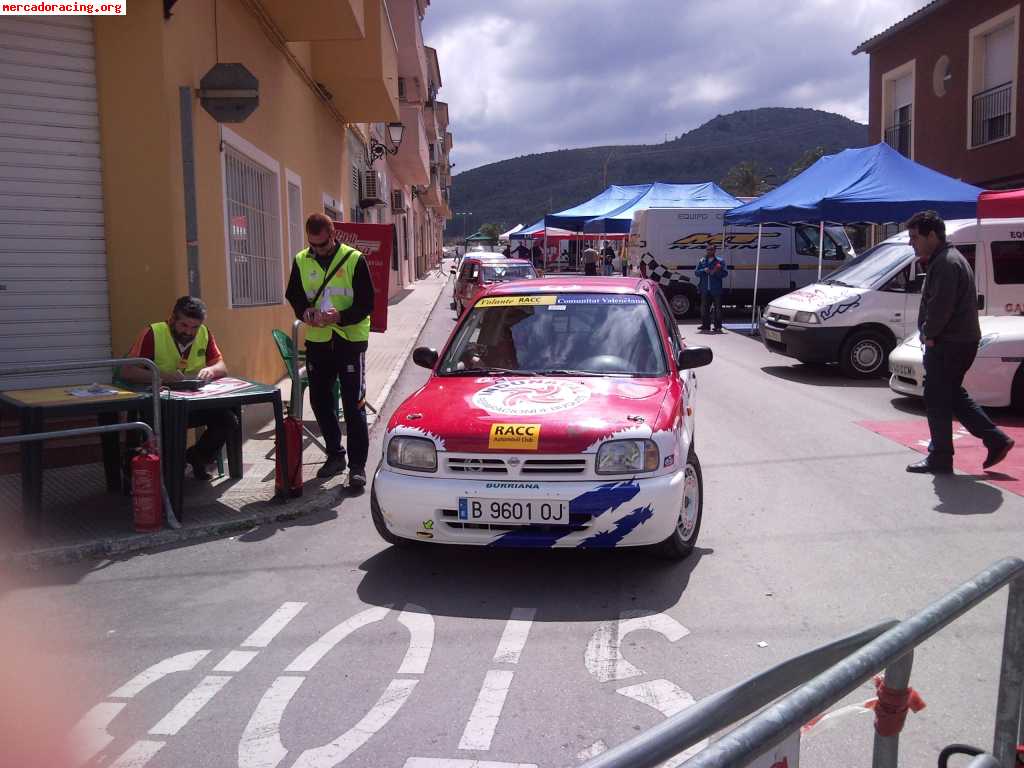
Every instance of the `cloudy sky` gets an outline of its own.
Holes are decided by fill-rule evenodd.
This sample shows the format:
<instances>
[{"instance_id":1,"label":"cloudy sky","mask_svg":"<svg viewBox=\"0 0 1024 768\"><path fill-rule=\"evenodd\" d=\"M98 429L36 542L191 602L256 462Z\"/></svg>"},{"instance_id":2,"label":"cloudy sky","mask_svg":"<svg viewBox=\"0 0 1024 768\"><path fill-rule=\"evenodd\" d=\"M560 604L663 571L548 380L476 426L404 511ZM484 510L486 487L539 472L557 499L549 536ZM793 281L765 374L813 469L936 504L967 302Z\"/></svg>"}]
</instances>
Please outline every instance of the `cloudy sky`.
<instances>
[{"instance_id":1,"label":"cloudy sky","mask_svg":"<svg viewBox=\"0 0 1024 768\"><path fill-rule=\"evenodd\" d=\"M850 56L857 45L925 4L925 0L432 0L423 23L425 43L438 49L443 85L440 98L449 103L456 173L497 160L556 149L611 144L658 143L691 130L719 114L765 106L811 107L839 113L867 123L868 56Z\"/></svg>"}]
</instances>

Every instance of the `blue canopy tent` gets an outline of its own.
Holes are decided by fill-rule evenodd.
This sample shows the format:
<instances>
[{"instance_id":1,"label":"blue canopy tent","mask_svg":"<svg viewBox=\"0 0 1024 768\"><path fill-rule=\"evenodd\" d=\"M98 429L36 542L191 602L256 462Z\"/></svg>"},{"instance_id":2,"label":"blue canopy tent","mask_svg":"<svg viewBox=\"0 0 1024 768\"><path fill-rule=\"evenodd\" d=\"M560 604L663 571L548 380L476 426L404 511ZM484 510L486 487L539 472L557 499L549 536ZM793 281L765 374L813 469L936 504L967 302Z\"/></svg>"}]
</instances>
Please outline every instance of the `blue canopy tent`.
<instances>
[{"instance_id":1,"label":"blue canopy tent","mask_svg":"<svg viewBox=\"0 0 1024 768\"><path fill-rule=\"evenodd\" d=\"M725 225L759 225L757 261L759 267L761 226L767 223L819 222L818 280L820 279L825 222L842 224L904 221L916 212L928 209L936 211L945 218L974 218L981 189L949 177L906 158L883 142L869 147L844 150L834 155L824 156L796 177L753 201L725 212ZM755 312L757 280L755 271Z\"/></svg>"},{"instance_id":2,"label":"blue canopy tent","mask_svg":"<svg viewBox=\"0 0 1024 768\"><path fill-rule=\"evenodd\" d=\"M588 220L604 215L635 201L650 190L652 184L622 186L612 185L595 197L573 207L544 217L544 226L549 227L556 227L577 232L581 231Z\"/></svg>"},{"instance_id":3,"label":"blue canopy tent","mask_svg":"<svg viewBox=\"0 0 1024 768\"><path fill-rule=\"evenodd\" d=\"M731 209L741 205L739 200L712 182L688 184L671 184L656 182L640 197L605 214L588 220L583 227L586 233L628 233L632 222L634 211L652 208L700 208Z\"/></svg>"}]
</instances>

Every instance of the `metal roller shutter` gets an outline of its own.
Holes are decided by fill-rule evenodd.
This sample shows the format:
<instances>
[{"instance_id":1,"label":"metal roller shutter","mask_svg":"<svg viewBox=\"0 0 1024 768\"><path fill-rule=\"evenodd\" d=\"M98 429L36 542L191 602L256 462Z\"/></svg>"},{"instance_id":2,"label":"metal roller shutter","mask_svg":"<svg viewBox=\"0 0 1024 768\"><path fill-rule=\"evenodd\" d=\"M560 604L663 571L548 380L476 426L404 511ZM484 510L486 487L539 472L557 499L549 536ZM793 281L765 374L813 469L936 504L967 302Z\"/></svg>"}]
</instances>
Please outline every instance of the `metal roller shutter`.
<instances>
[{"instance_id":1,"label":"metal roller shutter","mask_svg":"<svg viewBox=\"0 0 1024 768\"><path fill-rule=\"evenodd\" d=\"M4 17L0 17L0 363L11 365L107 358L111 349L93 28L91 19L78 17ZM77 374L0 380L0 387L109 380L109 372L89 370Z\"/></svg>"}]
</instances>

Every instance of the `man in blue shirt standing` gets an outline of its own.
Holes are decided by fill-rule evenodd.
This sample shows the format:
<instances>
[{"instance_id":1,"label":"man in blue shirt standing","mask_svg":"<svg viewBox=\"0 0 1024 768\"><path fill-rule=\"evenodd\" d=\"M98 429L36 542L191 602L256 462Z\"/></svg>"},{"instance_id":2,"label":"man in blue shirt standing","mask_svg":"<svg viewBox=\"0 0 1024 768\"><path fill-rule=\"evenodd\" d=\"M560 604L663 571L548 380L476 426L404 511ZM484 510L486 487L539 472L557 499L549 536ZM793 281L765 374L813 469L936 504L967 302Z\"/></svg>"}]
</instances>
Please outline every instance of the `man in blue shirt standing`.
<instances>
[{"instance_id":1,"label":"man in blue shirt standing","mask_svg":"<svg viewBox=\"0 0 1024 768\"><path fill-rule=\"evenodd\" d=\"M698 330L705 331L711 330L711 322L716 332L722 332L722 305L723 281L728 273L728 269L724 261L716 256L716 246L709 243L705 255L697 264L695 269L701 298L701 324Z\"/></svg>"}]
</instances>

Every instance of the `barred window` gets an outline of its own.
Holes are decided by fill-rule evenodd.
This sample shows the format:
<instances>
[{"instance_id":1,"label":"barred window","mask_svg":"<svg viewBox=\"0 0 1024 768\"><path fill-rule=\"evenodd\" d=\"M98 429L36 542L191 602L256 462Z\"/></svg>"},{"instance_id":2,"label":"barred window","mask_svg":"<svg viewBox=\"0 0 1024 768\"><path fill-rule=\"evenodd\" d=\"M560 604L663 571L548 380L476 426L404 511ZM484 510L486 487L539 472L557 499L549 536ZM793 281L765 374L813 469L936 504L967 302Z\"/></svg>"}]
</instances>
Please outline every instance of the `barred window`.
<instances>
[{"instance_id":1,"label":"barred window","mask_svg":"<svg viewBox=\"0 0 1024 768\"><path fill-rule=\"evenodd\" d=\"M231 303L232 307L258 306L280 304L283 299L283 284L278 183L277 174L246 156L231 145L225 145L225 156Z\"/></svg>"}]
</instances>

